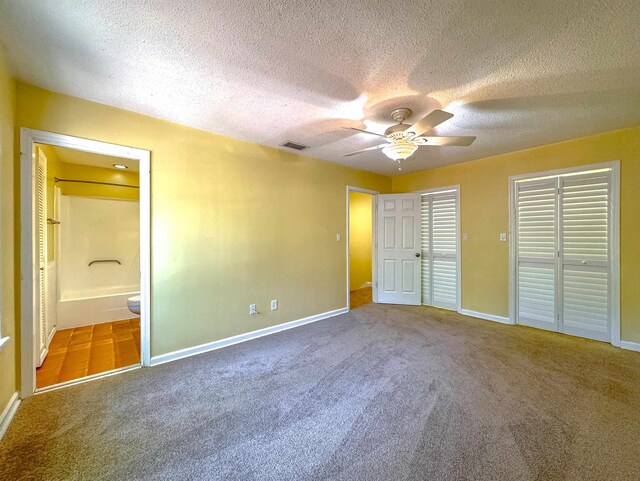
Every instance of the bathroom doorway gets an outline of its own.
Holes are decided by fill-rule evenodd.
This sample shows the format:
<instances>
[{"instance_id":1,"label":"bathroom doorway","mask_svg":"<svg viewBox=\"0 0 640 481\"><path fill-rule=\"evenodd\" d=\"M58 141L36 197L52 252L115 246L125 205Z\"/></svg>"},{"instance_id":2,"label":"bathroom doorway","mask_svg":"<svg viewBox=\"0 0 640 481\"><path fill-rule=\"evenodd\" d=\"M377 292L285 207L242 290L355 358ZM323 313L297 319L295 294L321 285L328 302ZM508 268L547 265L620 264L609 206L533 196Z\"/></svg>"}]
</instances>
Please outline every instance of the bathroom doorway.
<instances>
[{"instance_id":1,"label":"bathroom doorway","mask_svg":"<svg viewBox=\"0 0 640 481\"><path fill-rule=\"evenodd\" d=\"M349 309L356 309L376 301L375 271L376 267L374 260L375 232L375 218L376 192L348 186L347 191L347 282L348 289L347 304Z\"/></svg>"},{"instance_id":2,"label":"bathroom doorway","mask_svg":"<svg viewBox=\"0 0 640 481\"><path fill-rule=\"evenodd\" d=\"M29 193L31 202L22 206L22 228L23 314L22 348L23 396L114 374L148 364L149 348L149 231L149 152L61 135L22 129L22 199ZM32 174L26 177L29 166ZM26 160L25 152L32 154Z\"/></svg>"}]
</instances>

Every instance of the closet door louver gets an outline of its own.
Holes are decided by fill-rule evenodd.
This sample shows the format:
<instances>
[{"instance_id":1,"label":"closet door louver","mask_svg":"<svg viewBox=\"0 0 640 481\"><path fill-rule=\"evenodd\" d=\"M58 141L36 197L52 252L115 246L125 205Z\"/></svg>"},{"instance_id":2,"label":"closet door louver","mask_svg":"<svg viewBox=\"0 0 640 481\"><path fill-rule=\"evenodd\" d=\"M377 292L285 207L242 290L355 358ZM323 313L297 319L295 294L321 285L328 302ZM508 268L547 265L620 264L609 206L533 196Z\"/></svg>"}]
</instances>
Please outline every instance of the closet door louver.
<instances>
[{"instance_id":1,"label":"closet door louver","mask_svg":"<svg viewBox=\"0 0 640 481\"><path fill-rule=\"evenodd\" d=\"M431 259L431 195L421 195L421 267L422 289L422 304L428 305L432 305L432 273L431 268L432 264Z\"/></svg>"},{"instance_id":2,"label":"closet door louver","mask_svg":"<svg viewBox=\"0 0 640 481\"><path fill-rule=\"evenodd\" d=\"M458 241L457 216L457 192L453 191L422 194L421 228L423 304L450 309L457 309L457 245Z\"/></svg>"},{"instance_id":3,"label":"closet door louver","mask_svg":"<svg viewBox=\"0 0 640 481\"><path fill-rule=\"evenodd\" d=\"M524 325L558 331L558 321L556 312L557 258L558 253L557 238L557 192L558 178L520 182L516 183L516 211L517 287L517 322Z\"/></svg>"},{"instance_id":4,"label":"closet door louver","mask_svg":"<svg viewBox=\"0 0 640 481\"><path fill-rule=\"evenodd\" d=\"M36 363L37 367L41 366L47 354L48 343L48 337L46 317L46 302L47 286L46 279L47 249L46 236L47 232L46 209L46 183L47 179L46 168L46 158L39 154L36 169L35 181L36 195L36 220L37 260L37 292L36 297L37 301L37 334L38 348L36 356Z\"/></svg>"},{"instance_id":5,"label":"closet door louver","mask_svg":"<svg viewBox=\"0 0 640 481\"><path fill-rule=\"evenodd\" d=\"M562 289L562 332L605 341L610 339L609 239L611 203L610 194L610 174L606 173L580 175L561 178L560 183L561 239Z\"/></svg>"},{"instance_id":6,"label":"closet door louver","mask_svg":"<svg viewBox=\"0 0 640 481\"><path fill-rule=\"evenodd\" d=\"M444 308L457 309L457 197L455 192L447 192L445 193L437 193L432 195L432 272L433 292L432 305Z\"/></svg>"}]
</instances>

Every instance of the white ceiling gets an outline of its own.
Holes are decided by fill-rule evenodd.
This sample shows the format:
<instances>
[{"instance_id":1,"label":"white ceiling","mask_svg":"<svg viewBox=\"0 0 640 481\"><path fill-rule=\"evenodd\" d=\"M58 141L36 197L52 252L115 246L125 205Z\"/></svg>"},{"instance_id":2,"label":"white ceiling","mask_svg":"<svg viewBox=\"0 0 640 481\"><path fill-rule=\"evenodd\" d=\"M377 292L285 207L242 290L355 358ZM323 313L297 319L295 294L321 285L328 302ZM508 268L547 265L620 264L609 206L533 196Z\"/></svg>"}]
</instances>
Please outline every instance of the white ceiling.
<instances>
[{"instance_id":1,"label":"white ceiling","mask_svg":"<svg viewBox=\"0 0 640 481\"><path fill-rule=\"evenodd\" d=\"M114 167L113 164L119 164L126 165L131 172L139 172L139 164L137 160L127 159L100 154L82 151L69 148L56 146L52 147L62 162L91 166L116 170L121 170Z\"/></svg>"},{"instance_id":2,"label":"white ceiling","mask_svg":"<svg viewBox=\"0 0 640 481\"><path fill-rule=\"evenodd\" d=\"M455 117L436 129L438 135L477 135L472 147L422 147L404 167L406 173L640 124L640 3L636 0L397 0L393 1L253 0L195 2L186 0L133 1L117 0L0 0L0 40L8 51L16 77L42 87L273 147L288 139L312 146L304 154L386 174L396 174L395 166L379 151L343 158L341 154L378 143L376 137L345 131L345 125L384 131L390 109L409 106L417 119L437 107L455 113Z\"/></svg>"}]
</instances>

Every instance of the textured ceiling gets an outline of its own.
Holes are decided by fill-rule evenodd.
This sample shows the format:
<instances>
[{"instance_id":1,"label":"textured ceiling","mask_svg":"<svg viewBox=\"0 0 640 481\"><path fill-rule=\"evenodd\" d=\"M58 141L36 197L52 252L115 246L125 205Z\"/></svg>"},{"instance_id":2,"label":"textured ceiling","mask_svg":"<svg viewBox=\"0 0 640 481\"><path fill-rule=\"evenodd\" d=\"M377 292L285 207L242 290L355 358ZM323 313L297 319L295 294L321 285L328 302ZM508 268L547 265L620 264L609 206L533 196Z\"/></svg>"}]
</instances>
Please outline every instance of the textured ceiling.
<instances>
[{"instance_id":1,"label":"textured ceiling","mask_svg":"<svg viewBox=\"0 0 640 481\"><path fill-rule=\"evenodd\" d=\"M415 110L414 119L441 107L456 116L435 130L438 135L477 135L472 147L423 147L405 165L405 173L640 124L640 3L636 0L457 0L447 1L407 0L383 1L285 0L192 1L182 0L136 1L112 0L0 0L0 37L18 78L42 87L273 147L288 139L312 146L304 154L386 174L396 174L395 166L379 151L343 158L343 153L377 144L377 138L341 129L349 125L383 132L390 109L407 106Z\"/></svg>"},{"instance_id":2,"label":"textured ceiling","mask_svg":"<svg viewBox=\"0 0 640 481\"><path fill-rule=\"evenodd\" d=\"M82 151L64 147L53 147L61 162L77 164L110 169L117 170L112 164L119 164L126 165L129 171L135 172L139 172L139 163L137 160L127 159Z\"/></svg>"}]
</instances>

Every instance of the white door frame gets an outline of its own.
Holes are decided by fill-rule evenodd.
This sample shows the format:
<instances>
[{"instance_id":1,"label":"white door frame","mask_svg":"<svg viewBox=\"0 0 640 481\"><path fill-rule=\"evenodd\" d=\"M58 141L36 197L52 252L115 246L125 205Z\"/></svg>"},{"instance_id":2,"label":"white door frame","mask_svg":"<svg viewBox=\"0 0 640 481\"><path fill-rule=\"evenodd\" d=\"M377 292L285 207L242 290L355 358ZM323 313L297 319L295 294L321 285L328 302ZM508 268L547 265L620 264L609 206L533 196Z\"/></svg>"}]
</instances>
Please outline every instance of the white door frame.
<instances>
[{"instance_id":1,"label":"white door frame","mask_svg":"<svg viewBox=\"0 0 640 481\"><path fill-rule=\"evenodd\" d=\"M349 246L350 232L350 193L353 192L368 194L372 196L372 301L377 304L377 259L376 255L377 245L377 196L381 192L348 185L346 187L346 237L345 241L346 247L346 307L349 312L350 308L350 251Z\"/></svg>"},{"instance_id":2,"label":"white door frame","mask_svg":"<svg viewBox=\"0 0 640 481\"><path fill-rule=\"evenodd\" d=\"M461 246L460 223L461 225L460 216L460 184L448 186L414 191L415 193L424 194L429 194L440 193L450 191L455 191L456 195L456 238L457 242L456 249L456 271L457 283L456 287L457 291L456 305L456 311L458 312L462 311L461 302Z\"/></svg>"},{"instance_id":3,"label":"white door frame","mask_svg":"<svg viewBox=\"0 0 640 481\"><path fill-rule=\"evenodd\" d=\"M140 281L141 309L141 365L150 366L150 212L150 151L61 134L22 128L20 128L20 161L21 243L20 263L21 269L21 398L35 394L35 371L34 360L35 338L34 333L36 317L35 312L35 293L34 284L36 279L35 256L37 252L35 242L34 167L33 147L35 143L56 146L139 161L140 195L140 263L141 277Z\"/></svg>"},{"instance_id":4,"label":"white door frame","mask_svg":"<svg viewBox=\"0 0 640 481\"><path fill-rule=\"evenodd\" d=\"M611 227L612 233L610 243L611 263L610 267L611 277L611 344L620 348L621 338L620 313L620 166L620 161L613 161L540 172L523 174L509 177L509 324L516 324L516 270L517 266L516 251L516 240L514 234L516 230L516 210L515 197L517 181L578 173L585 173L605 169L610 169L612 173L611 195L613 203L613 213L611 221Z\"/></svg>"}]
</instances>

